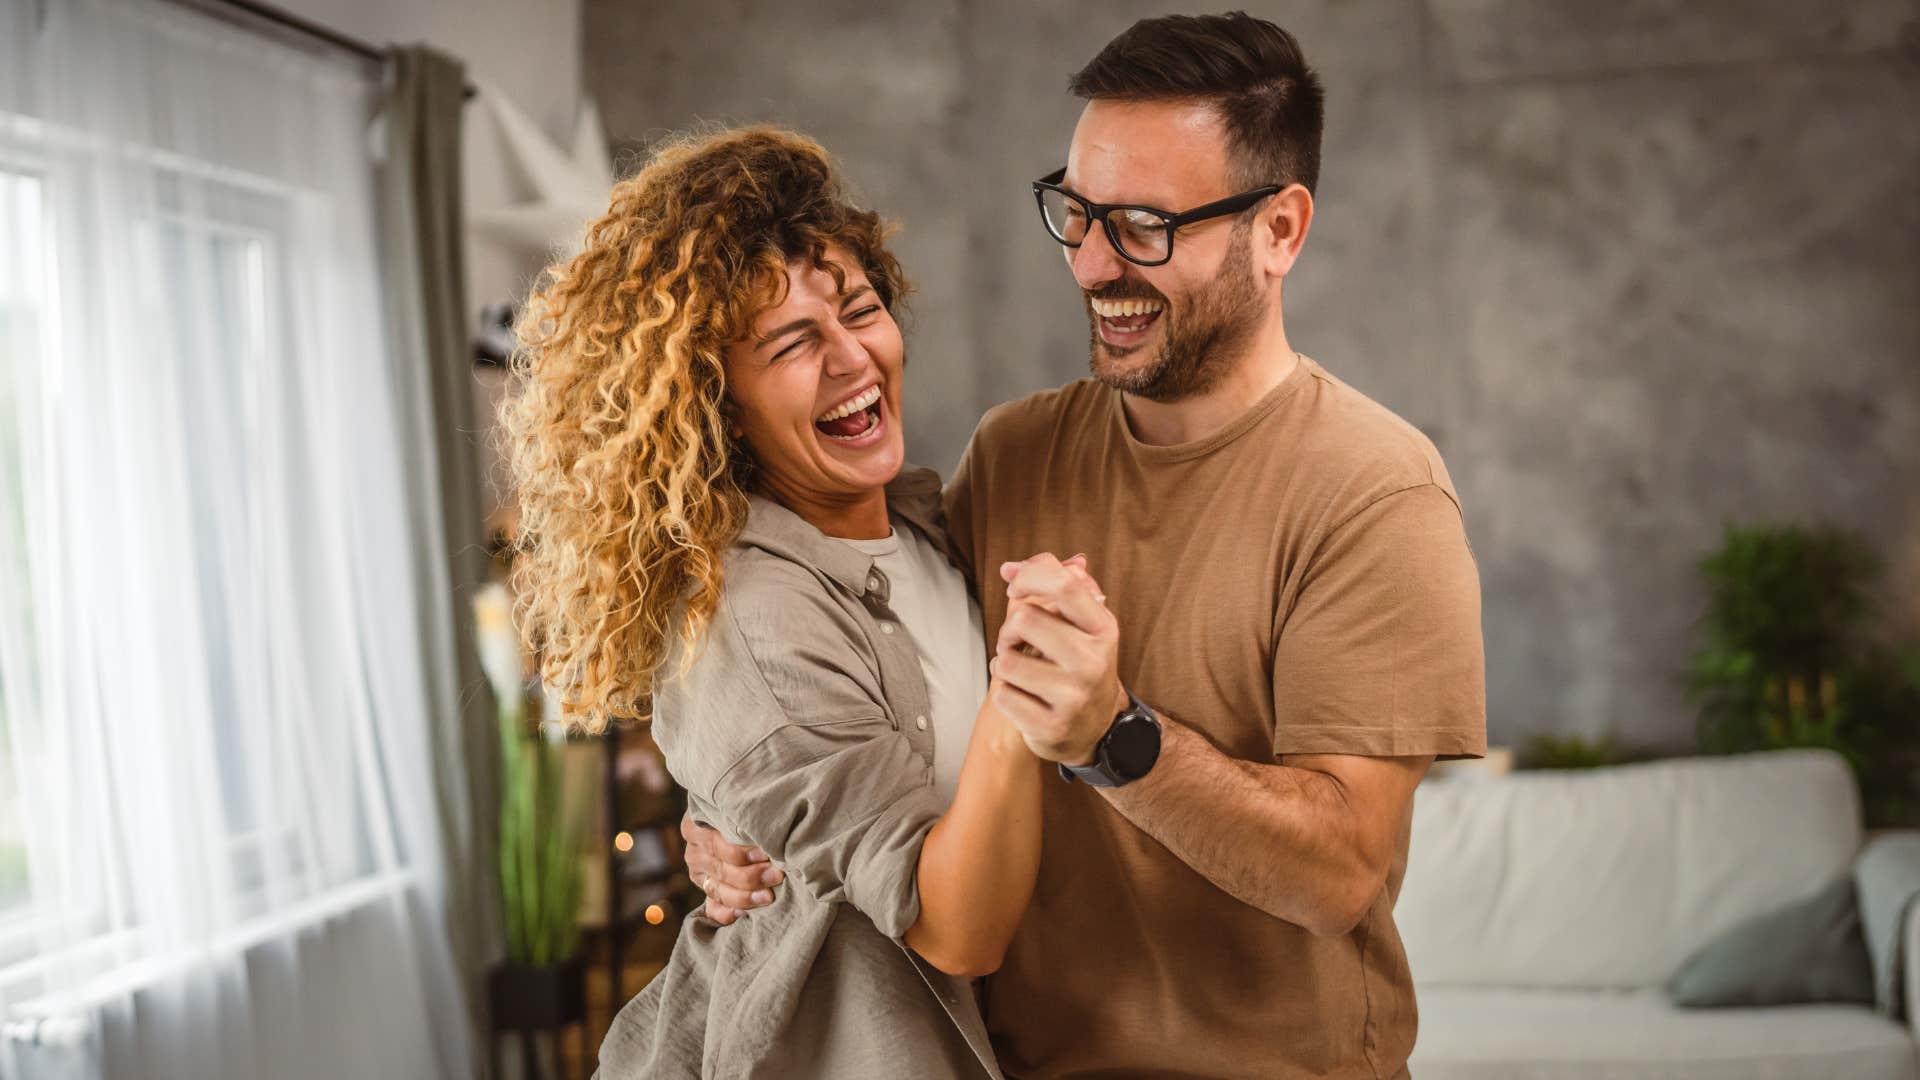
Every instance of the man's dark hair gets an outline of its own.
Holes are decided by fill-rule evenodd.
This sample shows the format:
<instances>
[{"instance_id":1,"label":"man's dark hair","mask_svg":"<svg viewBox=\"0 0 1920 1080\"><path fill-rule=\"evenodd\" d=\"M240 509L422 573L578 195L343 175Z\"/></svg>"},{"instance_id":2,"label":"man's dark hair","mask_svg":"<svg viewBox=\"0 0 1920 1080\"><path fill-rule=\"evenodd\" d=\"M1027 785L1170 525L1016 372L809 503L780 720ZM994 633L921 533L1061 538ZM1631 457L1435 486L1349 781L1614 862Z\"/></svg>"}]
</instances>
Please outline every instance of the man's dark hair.
<instances>
[{"instance_id":1,"label":"man's dark hair","mask_svg":"<svg viewBox=\"0 0 1920 1080\"><path fill-rule=\"evenodd\" d=\"M1312 192L1318 180L1325 94L1316 73L1307 65L1297 40L1283 28L1240 11L1219 15L1172 15L1140 20L1111 41L1094 59L1069 79L1069 92L1085 100L1150 101L1188 99L1211 101L1224 122L1232 165L1243 188L1300 183Z\"/></svg>"}]
</instances>

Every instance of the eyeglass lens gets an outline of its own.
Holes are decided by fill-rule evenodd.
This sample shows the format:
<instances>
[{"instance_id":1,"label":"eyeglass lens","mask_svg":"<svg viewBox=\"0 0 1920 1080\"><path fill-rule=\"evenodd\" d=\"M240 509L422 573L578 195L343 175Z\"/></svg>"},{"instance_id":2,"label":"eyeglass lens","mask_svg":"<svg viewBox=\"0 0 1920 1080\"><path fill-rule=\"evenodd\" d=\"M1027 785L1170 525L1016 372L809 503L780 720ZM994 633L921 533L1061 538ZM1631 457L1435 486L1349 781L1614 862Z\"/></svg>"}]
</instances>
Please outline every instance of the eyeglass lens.
<instances>
[{"instance_id":1,"label":"eyeglass lens","mask_svg":"<svg viewBox=\"0 0 1920 1080\"><path fill-rule=\"evenodd\" d=\"M1117 240L1122 252L1130 258L1152 262L1164 259L1167 253L1170 230L1159 215L1139 210L1116 209L1107 216L1111 226L1109 237ZM1084 241L1089 219L1082 203L1055 190L1042 190L1042 204L1048 226L1056 239L1071 246L1077 246Z\"/></svg>"}]
</instances>

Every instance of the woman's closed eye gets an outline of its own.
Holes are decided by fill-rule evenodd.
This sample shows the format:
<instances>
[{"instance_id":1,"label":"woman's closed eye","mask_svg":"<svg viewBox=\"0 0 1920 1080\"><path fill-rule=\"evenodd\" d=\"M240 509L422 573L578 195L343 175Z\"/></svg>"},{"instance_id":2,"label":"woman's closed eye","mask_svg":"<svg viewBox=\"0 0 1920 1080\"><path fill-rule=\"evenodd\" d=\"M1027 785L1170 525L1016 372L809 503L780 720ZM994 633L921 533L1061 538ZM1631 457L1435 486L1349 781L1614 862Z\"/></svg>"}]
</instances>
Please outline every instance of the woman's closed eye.
<instances>
[{"instance_id":1,"label":"woman's closed eye","mask_svg":"<svg viewBox=\"0 0 1920 1080\"><path fill-rule=\"evenodd\" d=\"M798 350L811 343L816 336L810 332L797 335L794 339L774 353L769 362L778 361L798 354ZM882 309L882 305L872 304L863 307L843 317L843 321L848 325L861 326L871 321Z\"/></svg>"}]
</instances>

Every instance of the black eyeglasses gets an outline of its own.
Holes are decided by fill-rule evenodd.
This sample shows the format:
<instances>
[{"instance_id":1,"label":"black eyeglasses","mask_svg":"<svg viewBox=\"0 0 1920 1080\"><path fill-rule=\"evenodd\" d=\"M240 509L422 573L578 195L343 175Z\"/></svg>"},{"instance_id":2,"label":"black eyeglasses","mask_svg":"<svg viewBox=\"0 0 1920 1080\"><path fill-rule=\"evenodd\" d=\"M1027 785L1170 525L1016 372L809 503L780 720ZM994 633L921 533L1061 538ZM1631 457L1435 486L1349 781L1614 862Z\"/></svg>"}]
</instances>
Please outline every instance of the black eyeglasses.
<instances>
[{"instance_id":1,"label":"black eyeglasses","mask_svg":"<svg viewBox=\"0 0 1920 1080\"><path fill-rule=\"evenodd\" d=\"M1049 235L1068 248L1079 248L1091 221L1100 221L1113 248L1127 260L1141 266L1163 265L1172 258L1174 232L1179 227L1242 211L1259 201L1284 189L1272 184L1176 213L1139 205L1093 203L1058 185L1067 170L1063 167L1031 184Z\"/></svg>"}]
</instances>

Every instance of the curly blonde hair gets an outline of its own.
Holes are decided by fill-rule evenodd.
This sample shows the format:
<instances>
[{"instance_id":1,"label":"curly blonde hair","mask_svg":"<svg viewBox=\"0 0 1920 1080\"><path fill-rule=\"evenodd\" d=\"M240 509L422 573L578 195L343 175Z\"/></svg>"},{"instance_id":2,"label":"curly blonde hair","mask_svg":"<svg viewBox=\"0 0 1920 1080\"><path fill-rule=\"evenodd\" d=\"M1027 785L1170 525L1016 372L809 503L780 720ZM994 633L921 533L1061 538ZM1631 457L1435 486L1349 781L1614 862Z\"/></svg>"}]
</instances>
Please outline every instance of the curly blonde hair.
<instances>
[{"instance_id":1,"label":"curly blonde hair","mask_svg":"<svg viewBox=\"0 0 1920 1080\"><path fill-rule=\"evenodd\" d=\"M892 229L877 216L850 203L831 157L817 142L788 130L756 127L678 136L657 148L638 172L614 185L608 212L588 226L583 251L546 269L519 322L510 392L501 410L501 429L520 514L514 571L516 619L525 645L540 657L540 673L570 723L598 733L613 720L650 718L652 683L678 640L689 660L716 607L723 583L722 558L745 524L753 461L734 437L723 359L727 346L746 337L756 314L781 301L789 262L804 257L845 283L838 265L826 261L829 245L850 253L890 310L909 288L885 242Z\"/></svg>"}]
</instances>

